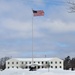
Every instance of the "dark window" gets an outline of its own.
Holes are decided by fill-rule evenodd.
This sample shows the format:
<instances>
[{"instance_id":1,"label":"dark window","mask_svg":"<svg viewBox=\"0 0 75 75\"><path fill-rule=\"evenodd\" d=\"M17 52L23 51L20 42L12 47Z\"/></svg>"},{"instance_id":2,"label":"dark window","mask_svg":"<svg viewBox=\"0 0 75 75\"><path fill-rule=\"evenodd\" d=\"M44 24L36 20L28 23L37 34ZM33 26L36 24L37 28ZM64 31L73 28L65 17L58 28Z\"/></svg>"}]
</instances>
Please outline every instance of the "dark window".
<instances>
[{"instance_id":1,"label":"dark window","mask_svg":"<svg viewBox=\"0 0 75 75\"><path fill-rule=\"evenodd\" d=\"M53 66L50 67L53 68Z\"/></svg>"},{"instance_id":2,"label":"dark window","mask_svg":"<svg viewBox=\"0 0 75 75\"><path fill-rule=\"evenodd\" d=\"M47 65L47 60L46 63Z\"/></svg>"},{"instance_id":3,"label":"dark window","mask_svg":"<svg viewBox=\"0 0 75 75\"><path fill-rule=\"evenodd\" d=\"M57 62L54 63L57 64Z\"/></svg>"},{"instance_id":4,"label":"dark window","mask_svg":"<svg viewBox=\"0 0 75 75\"><path fill-rule=\"evenodd\" d=\"M11 63L14 64L14 62Z\"/></svg>"},{"instance_id":5,"label":"dark window","mask_svg":"<svg viewBox=\"0 0 75 75\"><path fill-rule=\"evenodd\" d=\"M35 61L34 62L35 64Z\"/></svg>"},{"instance_id":6,"label":"dark window","mask_svg":"<svg viewBox=\"0 0 75 75\"><path fill-rule=\"evenodd\" d=\"M38 64L40 63L39 61Z\"/></svg>"},{"instance_id":7,"label":"dark window","mask_svg":"<svg viewBox=\"0 0 75 75\"><path fill-rule=\"evenodd\" d=\"M10 64L9 61L8 64Z\"/></svg>"},{"instance_id":8,"label":"dark window","mask_svg":"<svg viewBox=\"0 0 75 75\"><path fill-rule=\"evenodd\" d=\"M44 63L42 60L42 65Z\"/></svg>"},{"instance_id":9,"label":"dark window","mask_svg":"<svg viewBox=\"0 0 75 75\"><path fill-rule=\"evenodd\" d=\"M19 66L15 67L18 68L18 67Z\"/></svg>"},{"instance_id":10,"label":"dark window","mask_svg":"<svg viewBox=\"0 0 75 75\"><path fill-rule=\"evenodd\" d=\"M27 68L28 68L28 66L24 67Z\"/></svg>"},{"instance_id":11,"label":"dark window","mask_svg":"<svg viewBox=\"0 0 75 75\"><path fill-rule=\"evenodd\" d=\"M26 62L25 62L26 64L28 63Z\"/></svg>"},{"instance_id":12,"label":"dark window","mask_svg":"<svg viewBox=\"0 0 75 75\"><path fill-rule=\"evenodd\" d=\"M38 66L38 70L40 67L41 66Z\"/></svg>"},{"instance_id":13,"label":"dark window","mask_svg":"<svg viewBox=\"0 0 75 75\"><path fill-rule=\"evenodd\" d=\"M62 68L61 65L60 68Z\"/></svg>"},{"instance_id":14,"label":"dark window","mask_svg":"<svg viewBox=\"0 0 75 75\"><path fill-rule=\"evenodd\" d=\"M50 63L53 64L53 62Z\"/></svg>"},{"instance_id":15,"label":"dark window","mask_svg":"<svg viewBox=\"0 0 75 75\"><path fill-rule=\"evenodd\" d=\"M60 64L62 63L60 62L59 62Z\"/></svg>"},{"instance_id":16,"label":"dark window","mask_svg":"<svg viewBox=\"0 0 75 75\"><path fill-rule=\"evenodd\" d=\"M44 66L41 67L44 68Z\"/></svg>"},{"instance_id":17,"label":"dark window","mask_svg":"<svg viewBox=\"0 0 75 75\"><path fill-rule=\"evenodd\" d=\"M23 65L23 62L22 63Z\"/></svg>"},{"instance_id":18,"label":"dark window","mask_svg":"<svg viewBox=\"0 0 75 75\"><path fill-rule=\"evenodd\" d=\"M18 62L15 63L18 64Z\"/></svg>"},{"instance_id":19,"label":"dark window","mask_svg":"<svg viewBox=\"0 0 75 75\"><path fill-rule=\"evenodd\" d=\"M14 66L11 67L14 68Z\"/></svg>"},{"instance_id":20,"label":"dark window","mask_svg":"<svg viewBox=\"0 0 75 75\"><path fill-rule=\"evenodd\" d=\"M9 70L9 67L8 68Z\"/></svg>"},{"instance_id":21,"label":"dark window","mask_svg":"<svg viewBox=\"0 0 75 75\"><path fill-rule=\"evenodd\" d=\"M57 66L54 67L57 68Z\"/></svg>"}]
</instances>

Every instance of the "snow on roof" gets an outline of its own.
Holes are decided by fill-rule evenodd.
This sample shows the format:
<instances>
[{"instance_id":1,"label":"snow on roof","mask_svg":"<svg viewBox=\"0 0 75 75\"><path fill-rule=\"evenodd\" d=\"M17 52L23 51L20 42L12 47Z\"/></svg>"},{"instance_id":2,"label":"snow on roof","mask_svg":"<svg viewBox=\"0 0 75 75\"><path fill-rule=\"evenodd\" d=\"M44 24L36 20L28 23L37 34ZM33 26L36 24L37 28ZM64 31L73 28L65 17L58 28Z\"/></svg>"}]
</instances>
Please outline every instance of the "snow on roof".
<instances>
[{"instance_id":1,"label":"snow on roof","mask_svg":"<svg viewBox=\"0 0 75 75\"><path fill-rule=\"evenodd\" d=\"M33 61L37 61L35 62L42 61L50 61L55 59L58 60L56 59L60 60L64 61L62 59L55 57L53 58L33 58ZM19 61L32 61L32 58L12 58L6 61L7 62L8 62L12 60Z\"/></svg>"},{"instance_id":2,"label":"snow on roof","mask_svg":"<svg viewBox=\"0 0 75 75\"><path fill-rule=\"evenodd\" d=\"M52 58L33 58L34 61L48 61L54 59ZM15 60L22 61L32 61L32 58L14 58Z\"/></svg>"}]
</instances>

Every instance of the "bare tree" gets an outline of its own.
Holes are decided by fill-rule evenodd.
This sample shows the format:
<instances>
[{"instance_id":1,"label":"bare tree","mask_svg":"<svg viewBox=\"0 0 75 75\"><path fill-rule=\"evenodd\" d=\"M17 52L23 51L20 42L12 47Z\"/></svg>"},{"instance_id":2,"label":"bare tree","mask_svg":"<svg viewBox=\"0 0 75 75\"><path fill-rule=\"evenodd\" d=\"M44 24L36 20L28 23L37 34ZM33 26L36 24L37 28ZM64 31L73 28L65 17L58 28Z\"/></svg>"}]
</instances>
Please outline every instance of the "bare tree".
<instances>
[{"instance_id":1,"label":"bare tree","mask_svg":"<svg viewBox=\"0 0 75 75\"><path fill-rule=\"evenodd\" d=\"M0 58L0 69L3 69L3 71L6 67L6 62L9 58L10 60L10 57L4 57Z\"/></svg>"},{"instance_id":2,"label":"bare tree","mask_svg":"<svg viewBox=\"0 0 75 75\"><path fill-rule=\"evenodd\" d=\"M23 70L24 68L25 70L26 64L22 64L20 66Z\"/></svg>"},{"instance_id":3,"label":"bare tree","mask_svg":"<svg viewBox=\"0 0 75 75\"><path fill-rule=\"evenodd\" d=\"M48 71L49 73L50 63L48 60L47 63L48 64L44 64L42 65L46 68L48 68Z\"/></svg>"},{"instance_id":4,"label":"bare tree","mask_svg":"<svg viewBox=\"0 0 75 75\"><path fill-rule=\"evenodd\" d=\"M75 0L68 0L67 2L69 6L69 13L75 13Z\"/></svg>"}]
</instances>

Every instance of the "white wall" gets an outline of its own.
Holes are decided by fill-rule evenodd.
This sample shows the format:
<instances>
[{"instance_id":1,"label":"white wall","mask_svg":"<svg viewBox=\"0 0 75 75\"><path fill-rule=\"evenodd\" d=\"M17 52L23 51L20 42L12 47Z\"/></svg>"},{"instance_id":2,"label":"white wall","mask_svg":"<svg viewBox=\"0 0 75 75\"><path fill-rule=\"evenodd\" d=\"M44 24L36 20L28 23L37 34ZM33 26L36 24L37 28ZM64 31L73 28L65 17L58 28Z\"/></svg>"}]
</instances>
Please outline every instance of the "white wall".
<instances>
[{"instance_id":1,"label":"white wall","mask_svg":"<svg viewBox=\"0 0 75 75\"><path fill-rule=\"evenodd\" d=\"M50 60L50 66L53 66L54 69L59 69L63 69L63 60L62 60L58 58L52 58L54 59ZM51 64L51 62L52 62L52 63ZM60 64L60 62L61 62L61 63ZM57 67L58 68L56 68L56 67ZM60 67L61 67L62 68L60 68Z\"/></svg>"},{"instance_id":2,"label":"white wall","mask_svg":"<svg viewBox=\"0 0 75 75\"><path fill-rule=\"evenodd\" d=\"M21 64L20 61L14 60L16 59L10 59L6 61L6 68L11 67L9 68L16 67L14 68L19 67L20 67ZM14 64L11 63L14 62ZM8 63L9 61L9 65ZM18 65L17 63L18 62Z\"/></svg>"},{"instance_id":3,"label":"white wall","mask_svg":"<svg viewBox=\"0 0 75 75\"><path fill-rule=\"evenodd\" d=\"M51 59L47 58L50 60L45 60L45 57L43 61L42 59L41 61L41 58L37 58L37 60L35 60L35 64L39 65L41 69L43 65L48 61L50 62L50 69L52 65L53 67L53 69L59 69L63 69L63 60L62 60L58 58L53 58ZM7 67L12 68L18 68L16 67L21 68L23 65L23 67L28 66L29 67L32 63L29 64L29 62L32 62L30 57L30 61L29 58L27 62L26 60L21 61L23 60L18 60L13 58L6 61L6 68L9 68ZM42 65L42 61L44 62ZM14 64L11 63L14 62ZM23 61L24 64L22 64ZM25 63L26 61L27 63L28 64ZM57 68L54 67L58 66L57 67ZM9 65L8 63L9 61ZM18 61L18 65L17 63ZM27 59L27 58L26 57L26 59ZM39 62L41 63L38 63ZM51 62L52 62L52 63L51 64ZM55 63L56 62L58 63ZM60 64L60 62L61 62L61 63ZM61 65L61 68L60 67Z\"/></svg>"}]
</instances>

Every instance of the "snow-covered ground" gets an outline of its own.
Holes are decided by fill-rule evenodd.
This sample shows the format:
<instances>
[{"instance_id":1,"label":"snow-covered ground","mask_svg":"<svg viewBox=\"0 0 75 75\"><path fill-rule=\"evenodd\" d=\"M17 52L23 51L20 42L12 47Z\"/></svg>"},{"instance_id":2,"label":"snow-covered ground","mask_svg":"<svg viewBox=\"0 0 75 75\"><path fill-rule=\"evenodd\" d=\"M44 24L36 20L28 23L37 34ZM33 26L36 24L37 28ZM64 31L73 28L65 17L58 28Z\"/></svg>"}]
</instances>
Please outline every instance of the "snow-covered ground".
<instances>
[{"instance_id":1,"label":"snow-covered ground","mask_svg":"<svg viewBox=\"0 0 75 75\"><path fill-rule=\"evenodd\" d=\"M68 71L64 70L54 70L50 69L48 72L48 69L41 69L40 71L40 69L36 71L30 71L27 69L28 70L20 69L7 69L3 71L0 71L0 75L75 75L75 71L70 71L66 70Z\"/></svg>"}]
</instances>

